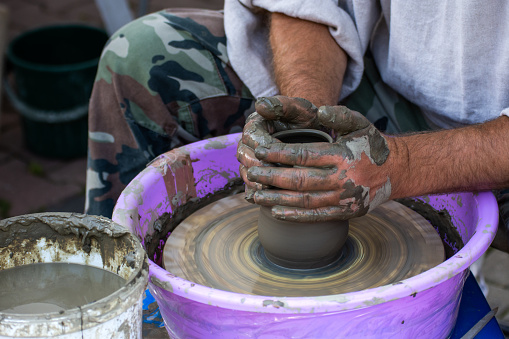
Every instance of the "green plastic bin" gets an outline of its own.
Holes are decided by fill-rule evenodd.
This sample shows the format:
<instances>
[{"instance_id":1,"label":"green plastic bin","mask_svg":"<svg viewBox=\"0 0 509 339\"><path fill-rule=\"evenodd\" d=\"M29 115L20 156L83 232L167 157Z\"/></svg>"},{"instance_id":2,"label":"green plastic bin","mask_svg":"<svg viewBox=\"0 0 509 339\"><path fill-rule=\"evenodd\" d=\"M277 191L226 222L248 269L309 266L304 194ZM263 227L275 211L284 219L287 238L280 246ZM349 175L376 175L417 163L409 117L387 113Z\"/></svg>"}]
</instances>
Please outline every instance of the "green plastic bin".
<instances>
[{"instance_id":1,"label":"green plastic bin","mask_svg":"<svg viewBox=\"0 0 509 339\"><path fill-rule=\"evenodd\" d=\"M70 158L85 155L87 150L87 122L88 104L100 56L108 37L104 30L84 25L59 25L40 28L23 33L17 37L8 45L7 57L13 68L15 88L6 87L7 94L23 118L25 141L28 148L39 155L60 158Z\"/></svg>"}]
</instances>

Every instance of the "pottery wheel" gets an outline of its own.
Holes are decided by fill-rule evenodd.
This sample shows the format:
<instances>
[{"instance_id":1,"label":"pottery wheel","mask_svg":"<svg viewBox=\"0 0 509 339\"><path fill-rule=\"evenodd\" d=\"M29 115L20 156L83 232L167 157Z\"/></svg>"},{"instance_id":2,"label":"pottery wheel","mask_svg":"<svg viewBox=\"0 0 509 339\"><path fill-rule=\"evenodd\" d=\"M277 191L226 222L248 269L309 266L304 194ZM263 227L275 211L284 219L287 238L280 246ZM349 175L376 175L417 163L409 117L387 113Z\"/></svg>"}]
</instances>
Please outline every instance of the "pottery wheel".
<instances>
[{"instance_id":1,"label":"pottery wheel","mask_svg":"<svg viewBox=\"0 0 509 339\"><path fill-rule=\"evenodd\" d=\"M257 230L258 207L245 201L241 193L210 204L194 213L182 222L172 233L165 244L163 260L165 269L175 275L198 284L222 290L245 294L294 297L327 295L351 292L389 284L414 276L439 264L444 260L444 250L440 237L428 221L412 210L394 201L384 203L365 216L350 220L350 232L340 257L337 261L325 267L306 270L299 270L284 268L274 264L267 259L258 239Z\"/></svg>"}]
</instances>

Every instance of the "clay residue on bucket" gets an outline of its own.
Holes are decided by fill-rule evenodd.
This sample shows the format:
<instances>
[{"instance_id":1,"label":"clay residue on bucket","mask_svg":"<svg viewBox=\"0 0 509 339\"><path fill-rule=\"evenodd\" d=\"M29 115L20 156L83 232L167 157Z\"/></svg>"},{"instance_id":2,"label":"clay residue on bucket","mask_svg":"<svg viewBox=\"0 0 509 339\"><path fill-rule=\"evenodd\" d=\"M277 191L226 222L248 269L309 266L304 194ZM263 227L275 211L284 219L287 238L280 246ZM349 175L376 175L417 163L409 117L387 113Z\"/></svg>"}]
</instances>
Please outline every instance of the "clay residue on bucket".
<instances>
[{"instance_id":1,"label":"clay residue on bucket","mask_svg":"<svg viewBox=\"0 0 509 339\"><path fill-rule=\"evenodd\" d=\"M464 243L460 235L454 226L451 216L445 208L441 210L436 210L430 205L422 201L409 198L405 198L403 199L397 199L398 202L410 208L418 213L431 223L431 224L439 234L444 246L446 257L447 260L464 247Z\"/></svg>"},{"instance_id":2,"label":"clay residue on bucket","mask_svg":"<svg viewBox=\"0 0 509 339\"><path fill-rule=\"evenodd\" d=\"M61 249L69 253L75 252L78 248L89 255L92 247L99 249L103 267L110 267L116 264L106 258L117 258L116 251L120 248L129 246L130 242L127 238L129 231L120 225L113 223L108 219L96 216L90 216L82 214L66 213L48 213L26 215L21 219L11 218L0 222L0 260L0 265L4 268L13 267L15 261L24 263L44 261L43 256L48 254L43 252L41 246L47 246L49 251L55 244ZM124 258L118 258L116 265L120 271L121 261L125 261ZM69 236L74 236L77 241L69 241ZM61 260L60 254L56 252L56 260ZM116 243L108 240L112 238L117 238ZM6 251L10 252L9 256L1 253ZM97 242L97 246L93 246L93 242ZM30 258L24 253L30 253Z\"/></svg>"},{"instance_id":3,"label":"clay residue on bucket","mask_svg":"<svg viewBox=\"0 0 509 339\"><path fill-rule=\"evenodd\" d=\"M165 213L158 218L154 224L155 233L150 237L145 237L145 248L149 257L158 265L163 267L162 261L164 245L168 237L171 233L180 223L194 212L217 200L240 193L244 190L244 183L241 178L236 178L231 180L222 188L213 193L200 198L195 197L190 199L185 203L179 206L171 213Z\"/></svg>"},{"instance_id":4,"label":"clay residue on bucket","mask_svg":"<svg viewBox=\"0 0 509 339\"><path fill-rule=\"evenodd\" d=\"M168 197L171 197L170 203L173 211L185 202L197 196L196 187L194 180L194 170L191 165L192 161L189 154L179 149L175 149L170 152L164 153L150 163L150 166L156 168L163 177ZM127 190L131 184L125 189Z\"/></svg>"},{"instance_id":5,"label":"clay residue on bucket","mask_svg":"<svg viewBox=\"0 0 509 339\"><path fill-rule=\"evenodd\" d=\"M62 213L45 213L43 214L34 214L25 216L22 220L8 219L0 222L0 230L5 232L14 225L21 225L27 227L37 223L47 226L51 231L47 229L39 227L34 227L29 234L21 230L19 231L25 234L23 238L34 240L43 236L54 235L55 232L62 235L66 235L73 234L81 238L91 236L99 237L106 236L116 238L129 233L127 229L106 219L99 216L91 216L82 214L70 213L63 220ZM12 233L0 238L0 247L5 247L14 239L16 234Z\"/></svg>"}]
</instances>

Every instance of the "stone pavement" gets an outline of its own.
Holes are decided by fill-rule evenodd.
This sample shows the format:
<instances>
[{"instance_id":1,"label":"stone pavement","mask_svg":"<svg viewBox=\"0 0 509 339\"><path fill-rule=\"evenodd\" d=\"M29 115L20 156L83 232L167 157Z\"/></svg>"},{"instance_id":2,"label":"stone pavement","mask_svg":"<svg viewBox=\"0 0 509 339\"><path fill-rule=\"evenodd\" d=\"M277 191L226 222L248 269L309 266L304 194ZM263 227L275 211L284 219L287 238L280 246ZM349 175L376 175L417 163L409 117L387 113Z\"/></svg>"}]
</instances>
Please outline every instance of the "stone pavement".
<instances>
[{"instance_id":1,"label":"stone pavement","mask_svg":"<svg viewBox=\"0 0 509 339\"><path fill-rule=\"evenodd\" d=\"M492 308L499 307L499 309L496 317L505 333L507 339L509 336L509 259L509 254L492 248L490 248L486 253L485 261L482 267L482 272L484 276L488 289L487 299L489 304Z\"/></svg>"},{"instance_id":2,"label":"stone pavement","mask_svg":"<svg viewBox=\"0 0 509 339\"><path fill-rule=\"evenodd\" d=\"M27 150L23 141L23 129L19 114L11 107L6 98L2 98L0 118L0 219L7 217L36 212L53 211L83 212L84 204L86 157L69 160L51 159L36 155ZM7 36L9 41L14 37L27 30L41 26L64 23L83 23L99 27L104 27L94 1L90 0L3 0L2 3L8 7L10 14ZM482 268L489 290L487 299L492 307L500 307L497 317L502 324L509 324L509 254L491 249L487 253L485 263ZM147 0L148 6L147 13L168 7L196 7L214 9L222 9L222 1L214 0ZM130 0L129 3L134 13L138 10L139 0Z\"/></svg>"}]
</instances>

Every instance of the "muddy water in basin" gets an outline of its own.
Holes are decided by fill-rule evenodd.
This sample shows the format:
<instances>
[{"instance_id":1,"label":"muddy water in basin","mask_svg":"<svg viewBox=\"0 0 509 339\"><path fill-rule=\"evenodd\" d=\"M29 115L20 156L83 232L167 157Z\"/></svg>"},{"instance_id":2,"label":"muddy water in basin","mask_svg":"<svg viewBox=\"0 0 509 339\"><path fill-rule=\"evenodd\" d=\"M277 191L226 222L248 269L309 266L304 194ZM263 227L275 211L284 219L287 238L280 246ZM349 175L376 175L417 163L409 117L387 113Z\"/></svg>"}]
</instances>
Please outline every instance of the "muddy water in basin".
<instances>
[{"instance_id":1,"label":"muddy water in basin","mask_svg":"<svg viewBox=\"0 0 509 339\"><path fill-rule=\"evenodd\" d=\"M103 298L118 290L125 284L126 280L112 272L86 265L58 262L53 263L38 263L20 266L0 271L0 311L5 313L28 314L34 314L64 311L73 308L85 305Z\"/></svg>"}]
</instances>

